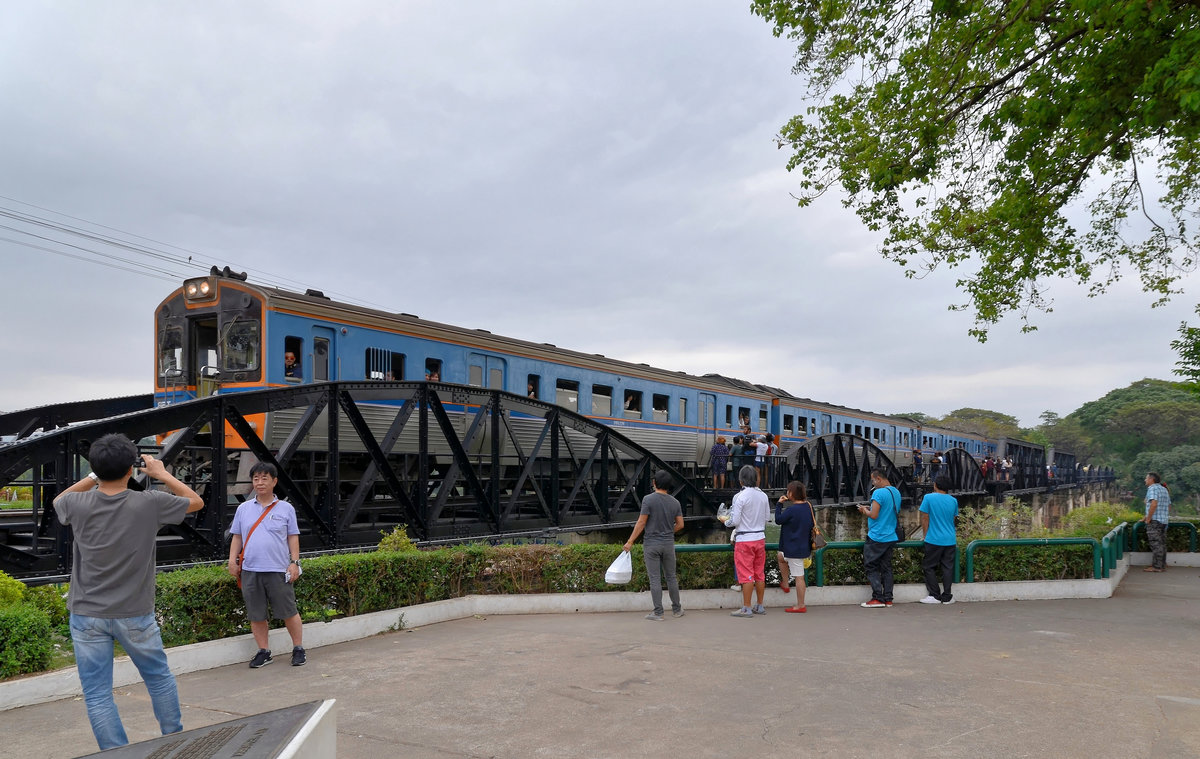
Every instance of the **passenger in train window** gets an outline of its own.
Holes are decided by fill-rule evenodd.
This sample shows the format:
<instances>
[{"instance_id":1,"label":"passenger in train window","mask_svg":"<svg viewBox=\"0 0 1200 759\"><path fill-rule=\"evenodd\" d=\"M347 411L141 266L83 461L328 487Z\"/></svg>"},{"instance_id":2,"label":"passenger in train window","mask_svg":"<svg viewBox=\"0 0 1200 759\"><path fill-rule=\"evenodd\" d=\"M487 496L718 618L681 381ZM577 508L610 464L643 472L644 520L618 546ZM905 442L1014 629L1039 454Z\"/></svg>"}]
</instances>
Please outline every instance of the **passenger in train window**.
<instances>
[{"instance_id":1,"label":"passenger in train window","mask_svg":"<svg viewBox=\"0 0 1200 759\"><path fill-rule=\"evenodd\" d=\"M730 453L729 448L725 445L726 441L725 437L719 436L710 451L711 462L710 464L713 480L712 488L717 489L725 488L726 476L726 469Z\"/></svg>"},{"instance_id":2,"label":"passenger in train window","mask_svg":"<svg viewBox=\"0 0 1200 759\"><path fill-rule=\"evenodd\" d=\"M284 355L284 376L287 378L294 378L298 379L302 378L301 368L294 351L286 351Z\"/></svg>"}]
</instances>

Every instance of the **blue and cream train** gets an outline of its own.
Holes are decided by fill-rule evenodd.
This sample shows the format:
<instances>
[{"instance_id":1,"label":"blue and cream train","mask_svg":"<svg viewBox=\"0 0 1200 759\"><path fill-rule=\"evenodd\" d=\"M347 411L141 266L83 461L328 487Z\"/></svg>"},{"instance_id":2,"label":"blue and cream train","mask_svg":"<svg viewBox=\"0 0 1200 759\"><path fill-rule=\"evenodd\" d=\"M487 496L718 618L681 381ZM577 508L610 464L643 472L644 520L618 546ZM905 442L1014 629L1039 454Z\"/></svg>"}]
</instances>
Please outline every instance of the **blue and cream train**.
<instances>
[{"instance_id":1,"label":"blue and cream train","mask_svg":"<svg viewBox=\"0 0 1200 759\"><path fill-rule=\"evenodd\" d=\"M996 443L975 435L923 426L911 419L868 412L794 396L781 389L714 374L698 376L496 335L482 329L469 329L333 301L314 289L302 294L248 283L244 275L214 268L208 277L190 279L158 304L155 321L155 402L164 405L208 395L331 380L353 381L424 380L492 388L551 401L616 428L668 461L707 465L710 448L718 435L730 439L748 424L755 434L773 433L784 452L810 438L831 433L850 433L870 440L901 466L910 463L914 447L926 455L959 446L978 459L995 453ZM268 446L277 447L296 421L286 411L252 420ZM295 369L285 368L284 356L290 353L297 359Z\"/></svg>"}]
</instances>

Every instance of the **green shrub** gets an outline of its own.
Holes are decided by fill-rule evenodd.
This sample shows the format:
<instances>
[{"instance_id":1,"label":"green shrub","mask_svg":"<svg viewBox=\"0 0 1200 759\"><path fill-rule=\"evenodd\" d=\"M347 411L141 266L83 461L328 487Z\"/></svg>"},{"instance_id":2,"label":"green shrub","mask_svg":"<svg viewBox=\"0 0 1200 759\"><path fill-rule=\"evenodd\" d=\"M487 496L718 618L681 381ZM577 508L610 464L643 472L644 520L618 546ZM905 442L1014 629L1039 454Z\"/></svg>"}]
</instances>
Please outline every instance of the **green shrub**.
<instances>
[{"instance_id":1,"label":"green shrub","mask_svg":"<svg viewBox=\"0 0 1200 759\"><path fill-rule=\"evenodd\" d=\"M25 602L40 609L47 614L51 624L62 635L69 637L69 613L65 597L65 585L42 585L42 586L25 587Z\"/></svg>"},{"instance_id":2,"label":"green shrub","mask_svg":"<svg viewBox=\"0 0 1200 759\"><path fill-rule=\"evenodd\" d=\"M25 587L23 583L0 570L0 606L19 602L24 598Z\"/></svg>"},{"instance_id":3,"label":"green shrub","mask_svg":"<svg viewBox=\"0 0 1200 759\"><path fill-rule=\"evenodd\" d=\"M1102 502L1088 506L1076 508L1064 517L1061 528L1056 534L1063 536L1078 537L1093 537L1099 540L1122 522L1132 522L1141 518L1140 514L1121 504Z\"/></svg>"},{"instance_id":4,"label":"green shrub","mask_svg":"<svg viewBox=\"0 0 1200 759\"><path fill-rule=\"evenodd\" d=\"M41 610L27 603L12 603L0 607L0 677L11 677L17 675L42 671L49 666L51 655L51 627L49 617Z\"/></svg>"},{"instance_id":5,"label":"green shrub","mask_svg":"<svg viewBox=\"0 0 1200 759\"><path fill-rule=\"evenodd\" d=\"M383 537L379 543L377 549L379 551L398 551L402 552L418 550L417 546L409 537L403 526L397 526L390 533L380 532Z\"/></svg>"},{"instance_id":6,"label":"green shrub","mask_svg":"<svg viewBox=\"0 0 1200 759\"><path fill-rule=\"evenodd\" d=\"M984 546L976 548L974 555L975 582L1034 580L1091 579L1094 575L1092 547L1087 545L1043 546ZM960 556L965 564L965 544L960 547Z\"/></svg>"}]
</instances>

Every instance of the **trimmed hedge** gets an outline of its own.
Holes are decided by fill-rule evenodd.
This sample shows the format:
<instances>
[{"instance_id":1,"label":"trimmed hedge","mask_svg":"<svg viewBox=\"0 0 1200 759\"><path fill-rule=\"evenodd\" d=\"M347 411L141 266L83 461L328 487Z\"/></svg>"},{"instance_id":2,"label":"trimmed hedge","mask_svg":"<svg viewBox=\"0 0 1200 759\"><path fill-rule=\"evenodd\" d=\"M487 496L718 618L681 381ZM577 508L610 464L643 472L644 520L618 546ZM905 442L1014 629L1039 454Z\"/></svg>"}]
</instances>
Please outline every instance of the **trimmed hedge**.
<instances>
[{"instance_id":1,"label":"trimmed hedge","mask_svg":"<svg viewBox=\"0 0 1200 759\"><path fill-rule=\"evenodd\" d=\"M49 667L51 656L51 627L50 620L46 613L29 604L22 602L0 606L0 678L43 671Z\"/></svg>"},{"instance_id":2,"label":"trimmed hedge","mask_svg":"<svg viewBox=\"0 0 1200 759\"><path fill-rule=\"evenodd\" d=\"M606 585L603 573L620 552L620 545L583 544L564 546L467 546L425 551L379 552L318 557L304 561L304 574L295 586L299 611L305 622L327 620L475 594L492 595L571 592L642 591L650 587L641 563L641 545L633 547L635 574L630 585ZM156 604L165 644L171 646L222 638L250 632L239 589L222 566L169 572L158 577ZM678 555L679 586L686 589L723 587L733 583L732 556L727 553L690 553Z\"/></svg>"}]
</instances>

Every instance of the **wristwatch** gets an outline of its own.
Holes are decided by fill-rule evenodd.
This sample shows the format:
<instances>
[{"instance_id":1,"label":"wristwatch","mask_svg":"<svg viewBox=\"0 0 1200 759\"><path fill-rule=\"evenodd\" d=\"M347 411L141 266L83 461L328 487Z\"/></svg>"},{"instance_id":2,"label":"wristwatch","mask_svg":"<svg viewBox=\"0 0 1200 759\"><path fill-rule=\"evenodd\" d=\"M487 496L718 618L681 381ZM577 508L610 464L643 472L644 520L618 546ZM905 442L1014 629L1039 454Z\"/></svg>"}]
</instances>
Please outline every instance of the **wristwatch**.
<instances>
[{"instance_id":1,"label":"wristwatch","mask_svg":"<svg viewBox=\"0 0 1200 759\"><path fill-rule=\"evenodd\" d=\"M300 566L300 561L299 559L295 559L289 563L297 566Z\"/></svg>"},{"instance_id":2,"label":"wristwatch","mask_svg":"<svg viewBox=\"0 0 1200 759\"><path fill-rule=\"evenodd\" d=\"M97 474L93 471L88 473L87 476L89 478L94 482L98 484L100 480Z\"/></svg>"}]
</instances>

